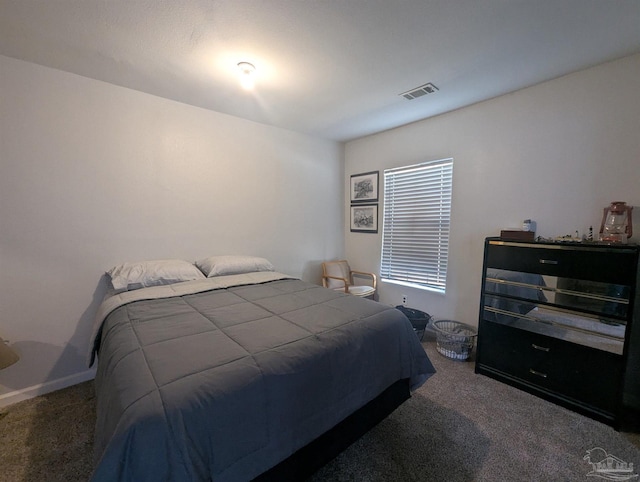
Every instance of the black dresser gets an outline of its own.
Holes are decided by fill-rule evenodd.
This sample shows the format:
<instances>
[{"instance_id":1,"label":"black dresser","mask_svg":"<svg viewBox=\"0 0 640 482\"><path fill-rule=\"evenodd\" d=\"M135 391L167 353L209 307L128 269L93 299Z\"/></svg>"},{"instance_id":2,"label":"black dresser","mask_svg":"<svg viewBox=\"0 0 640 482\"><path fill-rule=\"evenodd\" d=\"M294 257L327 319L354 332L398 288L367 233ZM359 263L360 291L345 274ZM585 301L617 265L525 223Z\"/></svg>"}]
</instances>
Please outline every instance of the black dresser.
<instances>
[{"instance_id":1,"label":"black dresser","mask_svg":"<svg viewBox=\"0 0 640 482\"><path fill-rule=\"evenodd\" d=\"M566 243L509 241L488 237L485 242L484 260L476 366L476 372L499 380L621 429L636 429L640 404L640 296L638 292L640 247L636 245L604 245L593 243Z\"/></svg>"}]
</instances>

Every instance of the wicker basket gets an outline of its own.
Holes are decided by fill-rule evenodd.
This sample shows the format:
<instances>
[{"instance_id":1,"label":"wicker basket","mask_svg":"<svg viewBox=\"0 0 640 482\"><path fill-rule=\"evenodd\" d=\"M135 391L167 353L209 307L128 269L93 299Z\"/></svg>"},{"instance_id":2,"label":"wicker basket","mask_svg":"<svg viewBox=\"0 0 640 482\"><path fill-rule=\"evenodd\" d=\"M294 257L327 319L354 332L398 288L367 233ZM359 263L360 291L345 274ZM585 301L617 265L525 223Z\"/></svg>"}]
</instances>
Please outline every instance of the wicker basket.
<instances>
[{"instance_id":1,"label":"wicker basket","mask_svg":"<svg viewBox=\"0 0 640 482\"><path fill-rule=\"evenodd\" d=\"M433 321L433 326L436 333L436 347L437 351L446 357L458 360L467 360L472 353L477 332L473 327L456 321L448 320Z\"/></svg>"}]
</instances>

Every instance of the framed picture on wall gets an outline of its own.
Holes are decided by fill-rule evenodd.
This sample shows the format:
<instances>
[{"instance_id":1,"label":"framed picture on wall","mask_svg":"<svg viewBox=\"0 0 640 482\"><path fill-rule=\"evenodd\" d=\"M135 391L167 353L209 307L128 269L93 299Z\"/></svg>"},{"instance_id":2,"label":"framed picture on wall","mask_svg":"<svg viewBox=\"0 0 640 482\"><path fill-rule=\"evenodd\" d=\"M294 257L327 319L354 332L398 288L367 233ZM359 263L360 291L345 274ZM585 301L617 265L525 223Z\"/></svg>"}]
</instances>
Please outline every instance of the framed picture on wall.
<instances>
[{"instance_id":1,"label":"framed picture on wall","mask_svg":"<svg viewBox=\"0 0 640 482\"><path fill-rule=\"evenodd\" d=\"M372 172L364 173L352 175L350 179L350 198L352 203L365 202L373 202L378 201L379 175L379 171L374 171Z\"/></svg>"},{"instance_id":2,"label":"framed picture on wall","mask_svg":"<svg viewBox=\"0 0 640 482\"><path fill-rule=\"evenodd\" d=\"M376 233L378 232L378 204L372 204L368 205L362 204L351 206L351 232Z\"/></svg>"}]
</instances>

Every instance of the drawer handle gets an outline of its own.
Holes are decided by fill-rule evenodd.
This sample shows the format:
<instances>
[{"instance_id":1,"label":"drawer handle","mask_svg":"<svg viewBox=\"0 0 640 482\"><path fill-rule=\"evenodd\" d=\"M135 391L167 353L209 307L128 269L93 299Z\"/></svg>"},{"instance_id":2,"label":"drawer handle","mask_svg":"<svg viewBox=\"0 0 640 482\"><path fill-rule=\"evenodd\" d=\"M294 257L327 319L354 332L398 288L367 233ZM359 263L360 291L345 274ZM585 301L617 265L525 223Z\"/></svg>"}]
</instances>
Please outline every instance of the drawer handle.
<instances>
[{"instance_id":1,"label":"drawer handle","mask_svg":"<svg viewBox=\"0 0 640 482\"><path fill-rule=\"evenodd\" d=\"M529 372L532 374L546 379L547 378L547 374L540 372L537 371L533 369L529 369Z\"/></svg>"},{"instance_id":2,"label":"drawer handle","mask_svg":"<svg viewBox=\"0 0 640 482\"><path fill-rule=\"evenodd\" d=\"M560 263L556 260L544 259L539 259L539 262L542 264L558 265Z\"/></svg>"},{"instance_id":3,"label":"drawer handle","mask_svg":"<svg viewBox=\"0 0 640 482\"><path fill-rule=\"evenodd\" d=\"M550 350L550 348L537 345L533 343L531 345L533 349L539 350L545 352L549 352Z\"/></svg>"}]
</instances>

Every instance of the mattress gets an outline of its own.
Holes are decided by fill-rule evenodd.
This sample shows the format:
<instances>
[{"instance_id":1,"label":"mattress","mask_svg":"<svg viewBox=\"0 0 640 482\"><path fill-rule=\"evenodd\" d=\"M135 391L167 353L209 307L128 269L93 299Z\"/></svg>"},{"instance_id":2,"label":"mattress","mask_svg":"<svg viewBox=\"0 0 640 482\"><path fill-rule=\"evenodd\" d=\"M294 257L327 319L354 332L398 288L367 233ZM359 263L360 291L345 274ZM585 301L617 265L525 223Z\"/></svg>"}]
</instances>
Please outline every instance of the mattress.
<instances>
[{"instance_id":1,"label":"mattress","mask_svg":"<svg viewBox=\"0 0 640 482\"><path fill-rule=\"evenodd\" d=\"M122 293L105 300L98 313L91 352L99 356L96 379L97 415L94 451L95 461L94 481L197 480L233 481L250 480L284 460L372 400L396 382L407 378L412 389L419 387L435 372L408 319L397 309L369 300L351 296L272 272L218 277Z\"/></svg>"}]
</instances>

